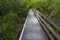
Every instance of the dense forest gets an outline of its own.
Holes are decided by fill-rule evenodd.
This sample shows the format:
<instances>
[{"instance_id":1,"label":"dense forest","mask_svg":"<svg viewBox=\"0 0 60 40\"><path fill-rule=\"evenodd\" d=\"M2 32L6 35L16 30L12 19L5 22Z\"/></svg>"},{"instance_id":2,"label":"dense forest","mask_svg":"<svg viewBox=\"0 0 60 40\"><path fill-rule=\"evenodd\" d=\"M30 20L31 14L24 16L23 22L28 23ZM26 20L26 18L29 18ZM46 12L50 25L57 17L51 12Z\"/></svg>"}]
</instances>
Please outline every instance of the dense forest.
<instances>
[{"instance_id":1,"label":"dense forest","mask_svg":"<svg viewBox=\"0 0 60 40\"><path fill-rule=\"evenodd\" d=\"M28 2L26 2L26 0L25 1L21 0L0 0L0 40L17 40L21 31L23 25L27 14L29 9Z\"/></svg>"},{"instance_id":2,"label":"dense forest","mask_svg":"<svg viewBox=\"0 0 60 40\"><path fill-rule=\"evenodd\" d=\"M59 22L60 22L60 0L0 0L0 40L18 40L19 37L22 29L23 27L23 25L27 16L28 12L30 8L34 8L38 10L48 16Z\"/></svg>"}]
</instances>

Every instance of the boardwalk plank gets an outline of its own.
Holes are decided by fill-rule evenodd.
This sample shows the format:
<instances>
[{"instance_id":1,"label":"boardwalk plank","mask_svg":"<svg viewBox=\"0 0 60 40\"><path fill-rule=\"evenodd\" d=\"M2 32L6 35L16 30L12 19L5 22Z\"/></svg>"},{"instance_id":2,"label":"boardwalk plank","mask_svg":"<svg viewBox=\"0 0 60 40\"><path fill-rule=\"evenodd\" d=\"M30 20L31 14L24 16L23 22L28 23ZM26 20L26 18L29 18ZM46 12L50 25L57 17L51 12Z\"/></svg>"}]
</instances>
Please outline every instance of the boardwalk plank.
<instances>
[{"instance_id":1,"label":"boardwalk plank","mask_svg":"<svg viewBox=\"0 0 60 40\"><path fill-rule=\"evenodd\" d=\"M22 36L22 40L49 40L46 34L41 26L38 21L34 14L35 13L31 10L33 9L30 9L27 19L26 28L25 26L24 32ZM20 39L19 38L19 40L20 40Z\"/></svg>"}]
</instances>

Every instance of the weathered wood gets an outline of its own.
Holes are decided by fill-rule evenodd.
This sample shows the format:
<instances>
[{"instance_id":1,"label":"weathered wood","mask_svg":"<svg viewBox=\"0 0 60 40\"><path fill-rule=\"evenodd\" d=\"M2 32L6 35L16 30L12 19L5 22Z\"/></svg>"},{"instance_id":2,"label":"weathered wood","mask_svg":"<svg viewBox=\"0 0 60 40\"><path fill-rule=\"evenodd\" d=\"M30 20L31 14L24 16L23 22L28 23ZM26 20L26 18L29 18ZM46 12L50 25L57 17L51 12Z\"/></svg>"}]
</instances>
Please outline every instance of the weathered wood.
<instances>
[{"instance_id":1,"label":"weathered wood","mask_svg":"<svg viewBox=\"0 0 60 40\"><path fill-rule=\"evenodd\" d=\"M44 29L50 39L51 40L55 40L49 32L49 31L41 21L37 16L37 18L38 20Z\"/></svg>"},{"instance_id":2,"label":"weathered wood","mask_svg":"<svg viewBox=\"0 0 60 40\"><path fill-rule=\"evenodd\" d=\"M54 26L59 30L60 30L60 23L59 23L51 18L37 11L36 10L37 13L50 23Z\"/></svg>"},{"instance_id":3,"label":"weathered wood","mask_svg":"<svg viewBox=\"0 0 60 40\"><path fill-rule=\"evenodd\" d=\"M51 32L58 40L60 40L60 35L48 24L44 19L39 16L39 17L43 22L46 26Z\"/></svg>"},{"instance_id":4,"label":"weathered wood","mask_svg":"<svg viewBox=\"0 0 60 40\"><path fill-rule=\"evenodd\" d=\"M60 40L60 35L56 31L57 31L52 28L52 26L50 25L51 23L56 29L60 30L60 23L56 22L56 21L50 18L49 17L39 12L40 12L34 9L32 10L34 11L36 17L37 17L38 20L38 19L42 26L43 26L44 29L50 38L51 40ZM51 32L51 34L49 32ZM42 20L40 21L40 20ZM41 22L41 21L43 21ZM47 22L47 21L49 21ZM51 34L53 34L51 35ZM42 23L43 22L43 23ZM49 22L49 23L48 22ZM47 29L48 28L48 29ZM49 30L49 31L48 31ZM53 38L52 38L53 37Z\"/></svg>"},{"instance_id":5,"label":"weathered wood","mask_svg":"<svg viewBox=\"0 0 60 40\"><path fill-rule=\"evenodd\" d=\"M29 14L28 14L26 23L24 28L23 29L21 36L20 36L19 40L49 40L49 39L47 35L39 23L36 17L35 16L34 11L33 13L32 9L30 9Z\"/></svg>"}]
</instances>

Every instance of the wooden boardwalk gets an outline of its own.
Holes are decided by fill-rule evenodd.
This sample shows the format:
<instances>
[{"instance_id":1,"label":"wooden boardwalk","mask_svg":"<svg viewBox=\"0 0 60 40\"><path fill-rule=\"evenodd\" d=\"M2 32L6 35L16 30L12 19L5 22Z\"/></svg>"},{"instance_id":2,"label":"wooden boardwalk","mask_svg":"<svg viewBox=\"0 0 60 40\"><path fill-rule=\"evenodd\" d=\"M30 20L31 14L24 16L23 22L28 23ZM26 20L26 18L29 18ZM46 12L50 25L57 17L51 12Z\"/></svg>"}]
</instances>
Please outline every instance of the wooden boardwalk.
<instances>
[{"instance_id":1,"label":"wooden boardwalk","mask_svg":"<svg viewBox=\"0 0 60 40\"><path fill-rule=\"evenodd\" d=\"M33 9L30 9L29 14L28 13L26 24L21 36L20 36L19 40L49 40L49 37L48 39L47 35L40 24L39 23L36 17L35 16L33 11L31 10Z\"/></svg>"}]
</instances>

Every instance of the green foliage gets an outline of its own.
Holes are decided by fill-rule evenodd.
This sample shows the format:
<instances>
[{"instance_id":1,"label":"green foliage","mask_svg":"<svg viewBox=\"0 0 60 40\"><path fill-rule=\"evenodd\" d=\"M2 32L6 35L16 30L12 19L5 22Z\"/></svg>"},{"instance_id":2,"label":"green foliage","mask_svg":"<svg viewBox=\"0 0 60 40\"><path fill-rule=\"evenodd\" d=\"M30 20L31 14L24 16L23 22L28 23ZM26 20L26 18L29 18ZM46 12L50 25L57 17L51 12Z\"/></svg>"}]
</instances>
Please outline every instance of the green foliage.
<instances>
[{"instance_id":1,"label":"green foliage","mask_svg":"<svg viewBox=\"0 0 60 40\"><path fill-rule=\"evenodd\" d=\"M56 20L60 20L60 0L33 0L31 1L32 5L31 6L35 8L36 9L37 9L45 14L50 17Z\"/></svg>"},{"instance_id":2,"label":"green foliage","mask_svg":"<svg viewBox=\"0 0 60 40\"><path fill-rule=\"evenodd\" d=\"M60 0L0 0L0 27L1 25L0 29L0 33L1 37L0 35L0 40L18 40L18 35L20 31L21 33L21 30L23 25L28 12L29 8L33 8L32 7L42 12L48 16L55 19L55 20L60 21Z\"/></svg>"},{"instance_id":3,"label":"green foliage","mask_svg":"<svg viewBox=\"0 0 60 40\"><path fill-rule=\"evenodd\" d=\"M29 3L25 0L0 0L0 26L1 24L0 33L1 31L0 36L0 40L18 40L19 33L20 33L22 29L22 25L23 25L26 17L29 9L29 5L26 3Z\"/></svg>"}]
</instances>

